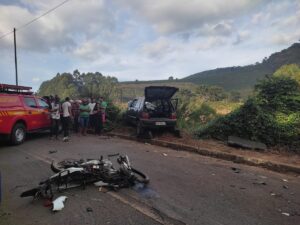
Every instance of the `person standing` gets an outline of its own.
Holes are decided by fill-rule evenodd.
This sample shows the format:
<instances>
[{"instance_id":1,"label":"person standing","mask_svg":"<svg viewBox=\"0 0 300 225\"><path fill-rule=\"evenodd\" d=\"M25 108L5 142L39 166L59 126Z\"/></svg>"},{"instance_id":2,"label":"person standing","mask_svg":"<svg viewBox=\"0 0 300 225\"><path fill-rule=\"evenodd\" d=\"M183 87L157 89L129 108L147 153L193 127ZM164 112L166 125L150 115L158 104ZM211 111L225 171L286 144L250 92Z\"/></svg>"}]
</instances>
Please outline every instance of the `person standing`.
<instances>
[{"instance_id":1,"label":"person standing","mask_svg":"<svg viewBox=\"0 0 300 225\"><path fill-rule=\"evenodd\" d=\"M88 135L87 134L87 128L89 124L89 120L90 112L91 110L87 99L84 99L81 104L79 110L80 108L80 126L81 134L84 136Z\"/></svg>"},{"instance_id":2,"label":"person standing","mask_svg":"<svg viewBox=\"0 0 300 225\"><path fill-rule=\"evenodd\" d=\"M95 110L96 103L94 99L92 97L89 104L88 104L90 108L89 119L89 129L94 130L95 128L96 111Z\"/></svg>"},{"instance_id":3,"label":"person standing","mask_svg":"<svg viewBox=\"0 0 300 225\"><path fill-rule=\"evenodd\" d=\"M50 108L51 116L51 134L50 139L53 139L54 134L55 136L55 138L58 139L59 124L60 118L60 100L58 96L55 96L54 100L55 101L51 102L51 110Z\"/></svg>"},{"instance_id":4,"label":"person standing","mask_svg":"<svg viewBox=\"0 0 300 225\"><path fill-rule=\"evenodd\" d=\"M102 114L100 104L100 102L97 102L95 106L95 112L96 110L95 119L95 134L97 135L101 135L101 132L103 128L102 119Z\"/></svg>"},{"instance_id":5,"label":"person standing","mask_svg":"<svg viewBox=\"0 0 300 225\"><path fill-rule=\"evenodd\" d=\"M74 122L73 125L74 125L73 128L75 133L78 133L79 131L79 121L80 109L80 105L81 101L79 100L75 100L72 105L72 113Z\"/></svg>"},{"instance_id":6,"label":"person standing","mask_svg":"<svg viewBox=\"0 0 300 225\"><path fill-rule=\"evenodd\" d=\"M71 111L71 107L70 98L66 96L65 101L62 105L62 119L61 117L62 122L63 134L64 136L63 141L65 141L65 142L69 140L69 129L71 121L72 112Z\"/></svg>"},{"instance_id":7,"label":"person standing","mask_svg":"<svg viewBox=\"0 0 300 225\"><path fill-rule=\"evenodd\" d=\"M106 113L107 103L102 96L101 98L100 96L100 105L102 117L102 124L103 126L106 120Z\"/></svg>"}]
</instances>

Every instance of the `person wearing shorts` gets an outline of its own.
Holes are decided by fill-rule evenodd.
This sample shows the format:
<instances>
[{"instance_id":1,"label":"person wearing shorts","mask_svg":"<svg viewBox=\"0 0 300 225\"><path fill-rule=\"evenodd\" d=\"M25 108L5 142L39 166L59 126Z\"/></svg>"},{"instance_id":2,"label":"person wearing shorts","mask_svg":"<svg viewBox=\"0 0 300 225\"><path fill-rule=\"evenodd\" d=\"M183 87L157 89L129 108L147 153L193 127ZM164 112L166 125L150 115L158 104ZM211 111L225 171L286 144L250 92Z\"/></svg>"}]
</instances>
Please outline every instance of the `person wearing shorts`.
<instances>
[{"instance_id":1,"label":"person wearing shorts","mask_svg":"<svg viewBox=\"0 0 300 225\"><path fill-rule=\"evenodd\" d=\"M87 130L89 123L89 118L90 112L91 110L89 104L88 106L88 102L85 98L79 108L80 110L80 126L81 134L84 136L86 136L87 132Z\"/></svg>"}]
</instances>

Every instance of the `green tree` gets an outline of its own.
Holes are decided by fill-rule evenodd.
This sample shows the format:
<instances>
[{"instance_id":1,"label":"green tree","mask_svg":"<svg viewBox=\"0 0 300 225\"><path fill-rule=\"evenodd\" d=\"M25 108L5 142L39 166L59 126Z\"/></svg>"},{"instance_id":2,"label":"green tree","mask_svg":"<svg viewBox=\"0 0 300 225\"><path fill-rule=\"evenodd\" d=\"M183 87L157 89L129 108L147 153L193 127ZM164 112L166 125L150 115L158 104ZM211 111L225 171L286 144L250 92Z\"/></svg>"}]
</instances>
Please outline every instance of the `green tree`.
<instances>
[{"instance_id":1,"label":"green tree","mask_svg":"<svg viewBox=\"0 0 300 225\"><path fill-rule=\"evenodd\" d=\"M274 74L275 77L287 77L291 78L295 80L300 84L300 66L299 66L296 64L288 64L290 65L285 65L279 68Z\"/></svg>"}]
</instances>

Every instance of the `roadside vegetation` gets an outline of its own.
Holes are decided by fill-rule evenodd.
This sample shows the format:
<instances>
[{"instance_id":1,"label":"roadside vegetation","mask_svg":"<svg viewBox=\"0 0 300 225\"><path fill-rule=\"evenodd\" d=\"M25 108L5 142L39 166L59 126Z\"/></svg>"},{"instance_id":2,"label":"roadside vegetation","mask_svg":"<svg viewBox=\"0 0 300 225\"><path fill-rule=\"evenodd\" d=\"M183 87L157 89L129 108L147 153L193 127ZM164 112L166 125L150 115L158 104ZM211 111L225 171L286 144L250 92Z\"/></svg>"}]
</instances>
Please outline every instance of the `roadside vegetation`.
<instances>
[{"instance_id":1,"label":"roadside vegetation","mask_svg":"<svg viewBox=\"0 0 300 225\"><path fill-rule=\"evenodd\" d=\"M282 67L272 75L260 81L255 87L255 92L254 96L248 98L243 105L227 115L215 119L211 121L204 126L199 128L195 133L198 138L214 138L222 140L226 140L229 135L234 135L256 141L260 141L270 146L278 145L287 147L290 150L299 151L300 143L300 84L299 80L300 76L300 68L296 65L287 65Z\"/></svg>"},{"instance_id":2,"label":"roadside vegetation","mask_svg":"<svg viewBox=\"0 0 300 225\"><path fill-rule=\"evenodd\" d=\"M161 83L155 82L125 82L119 83L116 77L105 76L100 73L81 73L77 70L72 73L57 74L52 80L43 82L38 92L40 96L58 94L62 99L68 96L73 99L77 99L85 97L98 97L103 96L109 103L107 108L108 118L105 130L109 131L118 126L122 126L122 113L127 109L127 102L135 97L143 95L145 86L158 85L174 86L180 88L175 96L178 100L177 113L178 127L191 135L195 135L196 138L213 138L226 141L229 135L234 135L256 141L260 141L270 146L279 145L295 151L300 145L300 70L299 66L295 64L281 66L272 76L268 76L260 81L252 92L249 92L246 97L243 93L236 91L227 91L218 86L200 85L170 79Z\"/></svg>"}]
</instances>

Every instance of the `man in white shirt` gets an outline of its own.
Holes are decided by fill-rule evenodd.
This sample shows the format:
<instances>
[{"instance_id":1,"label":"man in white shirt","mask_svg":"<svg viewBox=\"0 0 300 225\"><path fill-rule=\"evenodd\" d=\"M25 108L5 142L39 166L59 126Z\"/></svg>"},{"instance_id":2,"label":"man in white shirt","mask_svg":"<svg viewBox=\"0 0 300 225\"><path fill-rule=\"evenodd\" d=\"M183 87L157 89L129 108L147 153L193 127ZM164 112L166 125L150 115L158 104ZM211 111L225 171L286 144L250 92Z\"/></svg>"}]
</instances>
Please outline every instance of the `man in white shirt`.
<instances>
[{"instance_id":1,"label":"man in white shirt","mask_svg":"<svg viewBox=\"0 0 300 225\"><path fill-rule=\"evenodd\" d=\"M63 141L68 141L69 139L69 129L71 121L71 115L72 117L71 110L71 106L70 99L71 98L67 97L62 105L62 119L61 117L63 132L64 132L64 136Z\"/></svg>"},{"instance_id":2,"label":"man in white shirt","mask_svg":"<svg viewBox=\"0 0 300 225\"><path fill-rule=\"evenodd\" d=\"M91 110L90 112L89 119L89 128L92 128L94 131L95 125L95 121L96 113L94 109L95 109L96 102L95 101L92 97L91 100L92 101L88 104Z\"/></svg>"},{"instance_id":3,"label":"man in white shirt","mask_svg":"<svg viewBox=\"0 0 300 225\"><path fill-rule=\"evenodd\" d=\"M58 96L57 95L52 103L51 101L51 111L50 109L51 115L51 134L50 138L52 139L55 134L56 139L58 139L59 122L60 120L60 104L59 102L60 100Z\"/></svg>"}]
</instances>

